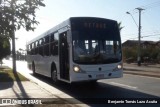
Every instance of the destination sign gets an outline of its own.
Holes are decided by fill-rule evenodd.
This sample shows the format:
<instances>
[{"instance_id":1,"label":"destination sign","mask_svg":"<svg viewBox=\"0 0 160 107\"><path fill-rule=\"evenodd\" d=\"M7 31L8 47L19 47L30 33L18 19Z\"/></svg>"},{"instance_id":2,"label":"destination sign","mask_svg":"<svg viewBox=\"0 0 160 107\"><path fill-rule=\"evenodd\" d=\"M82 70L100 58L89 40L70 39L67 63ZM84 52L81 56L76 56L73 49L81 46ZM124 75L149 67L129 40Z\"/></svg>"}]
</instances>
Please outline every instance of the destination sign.
<instances>
[{"instance_id":1,"label":"destination sign","mask_svg":"<svg viewBox=\"0 0 160 107\"><path fill-rule=\"evenodd\" d=\"M106 24L104 23L98 23L92 22L94 23L89 23L85 22L84 25L85 28L93 28L102 29L106 29Z\"/></svg>"}]
</instances>

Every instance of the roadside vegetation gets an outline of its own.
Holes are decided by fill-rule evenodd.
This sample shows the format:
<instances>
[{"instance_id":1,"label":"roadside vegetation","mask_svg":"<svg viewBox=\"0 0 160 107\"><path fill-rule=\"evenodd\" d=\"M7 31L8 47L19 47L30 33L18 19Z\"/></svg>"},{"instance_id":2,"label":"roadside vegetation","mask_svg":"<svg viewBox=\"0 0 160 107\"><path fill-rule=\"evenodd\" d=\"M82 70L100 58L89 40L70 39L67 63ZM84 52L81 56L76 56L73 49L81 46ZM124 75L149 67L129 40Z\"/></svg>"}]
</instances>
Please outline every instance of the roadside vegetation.
<instances>
[{"instance_id":1,"label":"roadside vegetation","mask_svg":"<svg viewBox=\"0 0 160 107\"><path fill-rule=\"evenodd\" d=\"M4 53L6 52L2 51L7 49L7 52L10 46L8 43L9 40L12 40L12 48L13 66L13 71L16 72L16 57L15 52L16 54L15 45L15 31L22 29L24 29L27 31L33 31L37 28L35 26L39 24L39 23L37 20L36 14L37 10L41 7L45 7L45 4L42 2L45 0L0 0L0 37L6 39L2 41L0 41L1 42L0 44L0 48L2 49L0 53L0 61L8 55L8 53L6 54ZM10 49L9 52L10 54ZM22 34L21 36L23 36ZM2 47L1 45L2 43Z\"/></svg>"},{"instance_id":2,"label":"roadside vegetation","mask_svg":"<svg viewBox=\"0 0 160 107\"><path fill-rule=\"evenodd\" d=\"M20 81L27 81L29 80L22 75L17 72L13 72L13 70L9 68L6 68L0 67L0 82L7 82Z\"/></svg>"},{"instance_id":3,"label":"roadside vegetation","mask_svg":"<svg viewBox=\"0 0 160 107\"><path fill-rule=\"evenodd\" d=\"M5 37L0 36L0 51L1 49L0 56L0 63L2 63L2 59L8 56L9 54L10 56L10 46L9 39Z\"/></svg>"},{"instance_id":4,"label":"roadside vegetation","mask_svg":"<svg viewBox=\"0 0 160 107\"><path fill-rule=\"evenodd\" d=\"M154 47L150 46L152 47L142 48L141 51L141 57L142 63L151 63L153 64L160 63L160 48L158 47ZM132 63L137 61L137 49L138 51L137 46L133 46L135 47L125 48L123 48L123 61L128 63Z\"/></svg>"}]
</instances>

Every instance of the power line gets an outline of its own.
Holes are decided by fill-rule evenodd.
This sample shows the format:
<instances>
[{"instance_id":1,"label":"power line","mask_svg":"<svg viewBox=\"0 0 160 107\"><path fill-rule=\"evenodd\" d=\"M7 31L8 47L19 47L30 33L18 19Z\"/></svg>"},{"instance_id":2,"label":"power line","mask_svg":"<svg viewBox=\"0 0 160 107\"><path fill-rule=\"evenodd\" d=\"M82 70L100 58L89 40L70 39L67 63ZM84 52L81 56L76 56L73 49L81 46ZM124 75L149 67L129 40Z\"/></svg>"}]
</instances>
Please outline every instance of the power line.
<instances>
[{"instance_id":1,"label":"power line","mask_svg":"<svg viewBox=\"0 0 160 107\"><path fill-rule=\"evenodd\" d=\"M156 36L160 36L160 33L156 34L150 35L141 36L141 38L151 37ZM128 38L131 39L137 39L137 37L133 38Z\"/></svg>"},{"instance_id":2,"label":"power line","mask_svg":"<svg viewBox=\"0 0 160 107\"><path fill-rule=\"evenodd\" d=\"M148 9L160 6L160 1L157 1L143 6L139 6L142 7L145 9ZM142 38L154 36L160 35L158 34L151 34L153 35L150 35L139 37ZM132 10L131 14L135 14L135 10L136 9ZM130 39L134 39L136 38L132 38ZM131 12L126 12L129 13ZM154 31L153 33L155 33ZM127 37L126 35L125 37ZM136 13L137 13L137 12L136 11ZM133 16L132 15L132 17L133 17ZM135 20L134 21L135 23ZM143 33L143 35L144 35L144 34Z\"/></svg>"},{"instance_id":3,"label":"power line","mask_svg":"<svg viewBox=\"0 0 160 107\"><path fill-rule=\"evenodd\" d=\"M138 6L141 7L146 10L160 6L160 1L155 1L157 2L153 2L142 6ZM136 10L138 9L133 9L127 12L131 13L133 15L138 13ZM124 19L125 15L124 14L120 15L123 16ZM117 19L117 15L116 17L113 18L116 19ZM118 17L120 17L119 15ZM134 22L136 22L135 20ZM143 12L142 13L143 15ZM133 19L133 16L132 17ZM137 26L137 25L136 24L136 26Z\"/></svg>"},{"instance_id":4,"label":"power line","mask_svg":"<svg viewBox=\"0 0 160 107\"><path fill-rule=\"evenodd\" d=\"M160 33L160 32L156 31L146 31L144 32L143 30L142 35L151 34L155 34ZM130 34L122 34L126 36L137 35L137 33L134 33Z\"/></svg>"},{"instance_id":5,"label":"power line","mask_svg":"<svg viewBox=\"0 0 160 107\"><path fill-rule=\"evenodd\" d=\"M160 37L160 34L155 34L153 35L149 35L143 36L140 38L148 37L155 36L159 35Z\"/></svg>"},{"instance_id":6,"label":"power line","mask_svg":"<svg viewBox=\"0 0 160 107\"><path fill-rule=\"evenodd\" d=\"M160 6L160 1L157 1L143 6L140 7L143 7L145 9L155 8L156 7Z\"/></svg>"},{"instance_id":7,"label":"power line","mask_svg":"<svg viewBox=\"0 0 160 107\"><path fill-rule=\"evenodd\" d=\"M154 8L160 6L160 1L157 1L143 6L138 6L146 10L149 9ZM134 10L127 11L133 15L139 12L136 11L136 9L132 9Z\"/></svg>"}]
</instances>

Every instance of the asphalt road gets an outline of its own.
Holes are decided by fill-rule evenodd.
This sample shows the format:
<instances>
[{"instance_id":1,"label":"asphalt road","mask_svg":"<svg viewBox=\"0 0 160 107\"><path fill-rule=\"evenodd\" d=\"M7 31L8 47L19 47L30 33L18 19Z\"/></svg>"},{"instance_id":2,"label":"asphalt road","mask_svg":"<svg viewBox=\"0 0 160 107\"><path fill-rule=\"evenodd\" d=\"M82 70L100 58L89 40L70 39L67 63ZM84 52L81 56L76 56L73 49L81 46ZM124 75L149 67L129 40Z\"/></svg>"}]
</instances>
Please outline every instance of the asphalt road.
<instances>
[{"instance_id":1,"label":"asphalt road","mask_svg":"<svg viewBox=\"0 0 160 107\"><path fill-rule=\"evenodd\" d=\"M37 74L36 78L43 81L49 85L52 86L77 99L83 103L87 103L88 102L88 98L92 100L92 98L96 98L98 99L103 98L103 100L106 99L106 101L107 101L113 98L114 99L122 99L135 98L136 101L139 97L140 99L147 98L159 98L160 96L160 79L154 78L145 77L132 75L124 75L124 77L120 79L102 80L100 80L94 85L86 83L79 83L70 85L70 84L65 83L61 82L57 85L53 85L48 78L38 75ZM150 105L146 104L142 105L143 104L136 104L138 105L133 105L131 106L144 107L148 107L152 106L153 107L157 106L158 107L158 105ZM99 107L100 105L92 104L87 104L90 106L95 106ZM126 104L124 105L118 105L121 106L129 106ZM65 99L70 101L73 99ZM103 105L100 106L106 106L104 103ZM116 105L111 105L114 106Z\"/></svg>"},{"instance_id":2,"label":"asphalt road","mask_svg":"<svg viewBox=\"0 0 160 107\"><path fill-rule=\"evenodd\" d=\"M30 78L35 78L36 79L35 83L36 82L40 81L44 83L39 83L39 85L53 94L62 98L64 98L70 96L69 99L66 99L67 100L73 100L72 97L77 99L81 102L85 104L88 100L85 99L88 98L96 98L100 99L101 98L106 99L107 102L109 98L109 100L112 99L122 99L135 98L135 100L139 98L143 98L141 99L148 98L146 99L151 98L156 99L156 98L160 99L160 79L158 78L149 77L134 75L124 74L124 76L123 78L113 79L104 80L100 80L94 85L87 83L72 84L72 85L65 83L61 82L57 85L52 84L52 83L50 80L50 79L40 75L34 76L30 73L32 72L28 72ZM156 107L160 106L160 105L156 104L119 104L118 106L122 106L122 107L126 106L143 107L148 107L153 106L151 107ZM24 71L24 62L20 62L16 65L21 67L17 69L22 71ZM95 104L86 104L89 106L110 106L107 104L108 105L103 104L99 105ZM116 104L111 104L111 106L116 106L118 105ZM62 95L65 94L67 94L66 95Z\"/></svg>"}]
</instances>

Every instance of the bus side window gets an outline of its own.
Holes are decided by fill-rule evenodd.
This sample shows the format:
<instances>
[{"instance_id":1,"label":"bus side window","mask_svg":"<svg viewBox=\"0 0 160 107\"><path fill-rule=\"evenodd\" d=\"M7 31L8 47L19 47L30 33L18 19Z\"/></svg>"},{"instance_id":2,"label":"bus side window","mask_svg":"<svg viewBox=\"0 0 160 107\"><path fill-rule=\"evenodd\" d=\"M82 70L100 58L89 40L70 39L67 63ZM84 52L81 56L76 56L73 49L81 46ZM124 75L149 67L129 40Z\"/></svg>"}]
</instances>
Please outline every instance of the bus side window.
<instances>
[{"instance_id":1,"label":"bus side window","mask_svg":"<svg viewBox=\"0 0 160 107\"><path fill-rule=\"evenodd\" d=\"M47 36L43 39L45 39L44 50L44 54L45 56L49 56L49 36Z\"/></svg>"},{"instance_id":2,"label":"bus side window","mask_svg":"<svg viewBox=\"0 0 160 107\"><path fill-rule=\"evenodd\" d=\"M55 41L52 48L53 48L53 55L58 55L58 41Z\"/></svg>"},{"instance_id":3,"label":"bus side window","mask_svg":"<svg viewBox=\"0 0 160 107\"><path fill-rule=\"evenodd\" d=\"M54 46L53 48L54 44L54 33L52 33L50 39L50 52L52 56L53 54L53 50Z\"/></svg>"},{"instance_id":4,"label":"bus side window","mask_svg":"<svg viewBox=\"0 0 160 107\"><path fill-rule=\"evenodd\" d=\"M58 46L59 36L58 32L54 34L54 55L58 55Z\"/></svg>"},{"instance_id":5,"label":"bus side window","mask_svg":"<svg viewBox=\"0 0 160 107\"><path fill-rule=\"evenodd\" d=\"M38 50L39 46L39 42L37 40L36 42L35 46L36 44L35 49L35 54L38 54L39 52L39 48Z\"/></svg>"},{"instance_id":6,"label":"bus side window","mask_svg":"<svg viewBox=\"0 0 160 107\"><path fill-rule=\"evenodd\" d=\"M30 55L31 55L31 45L28 45L27 48L27 54Z\"/></svg>"},{"instance_id":7,"label":"bus side window","mask_svg":"<svg viewBox=\"0 0 160 107\"><path fill-rule=\"evenodd\" d=\"M31 55L35 55L35 43L32 43L31 46Z\"/></svg>"},{"instance_id":8,"label":"bus side window","mask_svg":"<svg viewBox=\"0 0 160 107\"><path fill-rule=\"evenodd\" d=\"M50 38L50 42L54 42L54 33L52 33Z\"/></svg>"},{"instance_id":9,"label":"bus side window","mask_svg":"<svg viewBox=\"0 0 160 107\"><path fill-rule=\"evenodd\" d=\"M59 40L59 36L58 32L54 34L54 41L58 41Z\"/></svg>"},{"instance_id":10,"label":"bus side window","mask_svg":"<svg viewBox=\"0 0 160 107\"><path fill-rule=\"evenodd\" d=\"M50 49L51 55L58 55L58 41L59 37L58 39L58 33L53 33L55 34L51 34L51 38Z\"/></svg>"},{"instance_id":11,"label":"bus side window","mask_svg":"<svg viewBox=\"0 0 160 107\"><path fill-rule=\"evenodd\" d=\"M49 36L46 36L45 39L45 44L48 44L49 42Z\"/></svg>"},{"instance_id":12,"label":"bus side window","mask_svg":"<svg viewBox=\"0 0 160 107\"><path fill-rule=\"evenodd\" d=\"M40 39L39 42L39 46L40 44L39 49L39 54L43 56L43 39Z\"/></svg>"}]
</instances>

